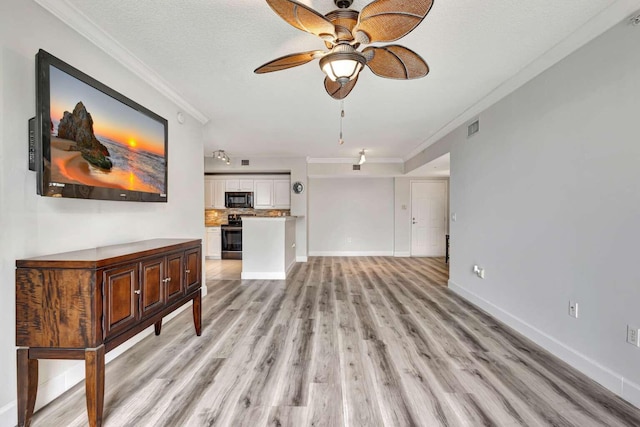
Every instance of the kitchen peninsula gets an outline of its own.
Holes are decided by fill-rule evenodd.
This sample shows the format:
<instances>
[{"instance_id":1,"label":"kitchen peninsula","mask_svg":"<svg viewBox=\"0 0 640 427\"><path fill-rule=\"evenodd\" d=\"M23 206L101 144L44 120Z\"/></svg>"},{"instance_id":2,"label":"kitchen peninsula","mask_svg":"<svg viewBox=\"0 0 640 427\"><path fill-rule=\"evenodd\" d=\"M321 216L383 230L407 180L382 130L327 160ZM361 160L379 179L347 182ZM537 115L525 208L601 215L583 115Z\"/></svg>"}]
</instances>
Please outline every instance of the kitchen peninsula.
<instances>
[{"instance_id":1,"label":"kitchen peninsula","mask_svg":"<svg viewBox=\"0 0 640 427\"><path fill-rule=\"evenodd\" d=\"M297 216L284 216L282 217L251 217L243 218L243 233L242 237L243 257L241 279L285 280L288 272L296 262L295 235Z\"/></svg>"}]
</instances>

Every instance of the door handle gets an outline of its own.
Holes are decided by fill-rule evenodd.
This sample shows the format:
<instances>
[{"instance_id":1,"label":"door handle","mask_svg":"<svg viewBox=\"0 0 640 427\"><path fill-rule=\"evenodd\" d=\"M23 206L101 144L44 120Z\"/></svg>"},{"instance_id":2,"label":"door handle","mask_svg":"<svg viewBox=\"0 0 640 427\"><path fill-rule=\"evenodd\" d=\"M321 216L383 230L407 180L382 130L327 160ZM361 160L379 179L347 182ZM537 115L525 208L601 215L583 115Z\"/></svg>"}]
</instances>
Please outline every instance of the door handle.
<instances>
[{"instance_id":1,"label":"door handle","mask_svg":"<svg viewBox=\"0 0 640 427\"><path fill-rule=\"evenodd\" d=\"M139 290L134 290L134 292L136 295L140 295L141 293L141 291Z\"/></svg>"}]
</instances>

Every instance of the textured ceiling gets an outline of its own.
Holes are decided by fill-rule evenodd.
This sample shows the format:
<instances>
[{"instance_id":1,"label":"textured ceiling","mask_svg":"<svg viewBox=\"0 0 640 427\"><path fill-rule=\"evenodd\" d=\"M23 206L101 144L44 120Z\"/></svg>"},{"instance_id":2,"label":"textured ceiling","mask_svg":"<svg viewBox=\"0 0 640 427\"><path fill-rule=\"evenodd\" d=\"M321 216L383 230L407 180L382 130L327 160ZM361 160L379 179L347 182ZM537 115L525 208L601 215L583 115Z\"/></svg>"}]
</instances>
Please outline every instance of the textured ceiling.
<instances>
[{"instance_id":1,"label":"textured ceiling","mask_svg":"<svg viewBox=\"0 0 640 427\"><path fill-rule=\"evenodd\" d=\"M284 54L324 48L320 39L295 29L282 20L262 0L109 0L65 0L163 78L189 103L210 119L205 128L205 153L224 148L231 156L306 156L319 158L356 157L359 150L366 147L368 158L405 158L448 124L615 2L611 0L483 0L436 0L430 13L418 28L397 42L419 53L429 64L431 71L427 77L409 82L379 78L366 68L352 93L345 99L344 146L338 145L340 102L328 97L323 86L323 75L316 61L299 67L270 74L254 75L253 69ZM335 8L332 0L303 1L323 14ZM368 0L355 0L352 8L362 10Z\"/></svg>"}]
</instances>

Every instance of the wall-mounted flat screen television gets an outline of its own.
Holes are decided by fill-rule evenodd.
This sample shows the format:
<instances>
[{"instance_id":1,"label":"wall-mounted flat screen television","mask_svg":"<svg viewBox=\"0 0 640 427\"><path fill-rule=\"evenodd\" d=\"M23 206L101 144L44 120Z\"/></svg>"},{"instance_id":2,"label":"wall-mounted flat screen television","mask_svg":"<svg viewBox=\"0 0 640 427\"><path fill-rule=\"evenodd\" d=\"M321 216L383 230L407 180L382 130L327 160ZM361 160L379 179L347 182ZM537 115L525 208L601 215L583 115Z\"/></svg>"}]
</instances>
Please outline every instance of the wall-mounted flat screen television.
<instances>
[{"instance_id":1,"label":"wall-mounted flat screen television","mask_svg":"<svg viewBox=\"0 0 640 427\"><path fill-rule=\"evenodd\" d=\"M43 196L112 200L167 202L167 171L168 125L167 120L41 49L36 56L36 106L34 152L35 167L38 177L38 194Z\"/></svg>"}]
</instances>

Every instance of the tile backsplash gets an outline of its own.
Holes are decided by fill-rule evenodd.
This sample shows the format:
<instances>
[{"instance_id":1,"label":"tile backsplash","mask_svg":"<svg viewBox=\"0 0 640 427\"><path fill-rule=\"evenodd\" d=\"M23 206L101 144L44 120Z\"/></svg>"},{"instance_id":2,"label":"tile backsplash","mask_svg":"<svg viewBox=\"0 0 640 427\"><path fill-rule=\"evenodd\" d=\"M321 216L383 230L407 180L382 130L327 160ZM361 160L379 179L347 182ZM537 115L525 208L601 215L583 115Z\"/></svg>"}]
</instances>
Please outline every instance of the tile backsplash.
<instances>
[{"instance_id":1,"label":"tile backsplash","mask_svg":"<svg viewBox=\"0 0 640 427\"><path fill-rule=\"evenodd\" d=\"M271 210L239 209L205 209L205 226L214 226L227 223L227 218L229 214L246 214L251 213L261 217L268 217L287 216L291 214L289 209L281 210L275 209Z\"/></svg>"}]
</instances>

